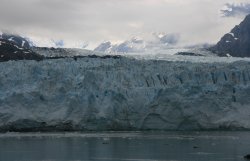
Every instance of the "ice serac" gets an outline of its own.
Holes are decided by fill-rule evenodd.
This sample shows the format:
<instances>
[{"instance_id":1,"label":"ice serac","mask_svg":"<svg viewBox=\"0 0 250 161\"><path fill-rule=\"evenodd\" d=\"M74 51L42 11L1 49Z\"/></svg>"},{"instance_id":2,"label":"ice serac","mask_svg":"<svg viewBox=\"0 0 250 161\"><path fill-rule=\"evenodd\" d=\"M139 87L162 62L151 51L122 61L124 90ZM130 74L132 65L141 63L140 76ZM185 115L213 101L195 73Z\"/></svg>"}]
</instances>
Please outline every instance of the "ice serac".
<instances>
[{"instance_id":1,"label":"ice serac","mask_svg":"<svg viewBox=\"0 0 250 161\"><path fill-rule=\"evenodd\" d=\"M250 63L245 61L238 61L230 63L210 63L176 62L160 60L140 60L129 58L111 58L105 59L88 57L75 60L71 58L39 61L12 61L0 63L0 68L5 70L0 70L0 131L43 131L66 130L183 130L238 129L250 129Z\"/></svg>"}]
</instances>

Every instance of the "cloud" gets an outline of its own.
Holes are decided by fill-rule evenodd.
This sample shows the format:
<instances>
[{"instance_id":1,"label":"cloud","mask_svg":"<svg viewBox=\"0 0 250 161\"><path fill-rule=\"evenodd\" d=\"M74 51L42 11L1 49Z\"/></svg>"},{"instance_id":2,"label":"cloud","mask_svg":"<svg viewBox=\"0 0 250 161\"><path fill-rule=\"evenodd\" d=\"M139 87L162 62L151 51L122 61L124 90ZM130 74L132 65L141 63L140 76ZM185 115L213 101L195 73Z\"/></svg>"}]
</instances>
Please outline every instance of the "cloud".
<instances>
[{"instance_id":1,"label":"cloud","mask_svg":"<svg viewBox=\"0 0 250 161\"><path fill-rule=\"evenodd\" d=\"M248 14L250 14L250 3L247 3L233 4L228 3L226 4L225 5L221 11L223 15L223 16L227 17L231 17L244 16Z\"/></svg>"},{"instance_id":2,"label":"cloud","mask_svg":"<svg viewBox=\"0 0 250 161\"><path fill-rule=\"evenodd\" d=\"M178 45L210 42L214 42L218 41L220 37L235 25L241 21L241 19L224 19L218 12L224 4L229 2L229 0L221 0L217 1L211 0L0 0L0 29L7 29L33 39L36 44L46 44L45 39L64 40L65 46L74 46L75 42L83 42L88 45L88 49L94 49L97 45L106 40L113 42L123 42L134 36L143 36L146 34L155 32L178 33L181 37L175 36L167 39L163 38L162 41L168 43L176 43L178 40ZM250 0L230 0L230 2L241 2Z\"/></svg>"}]
</instances>

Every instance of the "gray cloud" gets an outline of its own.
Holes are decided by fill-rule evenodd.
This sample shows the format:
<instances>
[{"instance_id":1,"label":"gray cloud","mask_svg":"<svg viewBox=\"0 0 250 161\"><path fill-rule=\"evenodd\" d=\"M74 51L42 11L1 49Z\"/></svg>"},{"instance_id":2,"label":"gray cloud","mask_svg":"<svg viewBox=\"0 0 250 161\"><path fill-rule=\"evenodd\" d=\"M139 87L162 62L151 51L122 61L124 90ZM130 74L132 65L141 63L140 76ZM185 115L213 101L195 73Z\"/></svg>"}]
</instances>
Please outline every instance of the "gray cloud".
<instances>
[{"instance_id":1,"label":"gray cloud","mask_svg":"<svg viewBox=\"0 0 250 161\"><path fill-rule=\"evenodd\" d=\"M34 42L47 45L46 38L50 40L62 40L66 46L74 46L75 40L80 44L88 44L88 48L95 48L97 45L106 40L116 43L123 42L135 36L143 37L146 34L155 32L176 33L182 36L164 39L161 40L170 43L176 43L178 37L178 44L181 45L185 44L202 43L205 41L211 42L215 42L235 24L239 23L240 19L225 20L217 13L223 5L229 1L229 0L224 0L217 1L209 0L123 0L0 0L0 29L6 29L20 33L25 36L30 37ZM243 2L247 0L230 0L234 2Z\"/></svg>"},{"instance_id":2,"label":"gray cloud","mask_svg":"<svg viewBox=\"0 0 250 161\"><path fill-rule=\"evenodd\" d=\"M250 14L250 3L233 4L231 4L227 3L224 8L224 9L221 10L222 14L224 15L222 16L231 17L241 16L244 15L242 16L249 14Z\"/></svg>"}]
</instances>

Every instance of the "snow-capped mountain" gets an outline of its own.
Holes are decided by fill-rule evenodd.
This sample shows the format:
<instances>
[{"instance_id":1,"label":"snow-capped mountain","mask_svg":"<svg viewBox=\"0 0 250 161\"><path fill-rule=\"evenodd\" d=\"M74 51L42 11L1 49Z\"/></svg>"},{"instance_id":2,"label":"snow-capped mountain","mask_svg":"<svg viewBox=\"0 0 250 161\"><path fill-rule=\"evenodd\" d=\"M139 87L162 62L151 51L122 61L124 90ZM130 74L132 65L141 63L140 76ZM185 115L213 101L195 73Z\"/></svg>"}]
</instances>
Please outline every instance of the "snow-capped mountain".
<instances>
[{"instance_id":1,"label":"snow-capped mountain","mask_svg":"<svg viewBox=\"0 0 250 161\"><path fill-rule=\"evenodd\" d=\"M145 42L141 39L137 38L133 38L131 39L118 44L113 44L109 41L101 43L99 46L94 49L94 51L109 53L127 53L138 52L142 52L146 50L146 46Z\"/></svg>"},{"instance_id":2,"label":"snow-capped mountain","mask_svg":"<svg viewBox=\"0 0 250 161\"><path fill-rule=\"evenodd\" d=\"M99 52L103 52L110 53L111 51L113 46L111 42L109 41L107 41L102 43L93 50Z\"/></svg>"},{"instance_id":3,"label":"snow-capped mountain","mask_svg":"<svg viewBox=\"0 0 250 161\"><path fill-rule=\"evenodd\" d=\"M0 61L19 60L42 60L44 57L32 51L29 41L22 37L16 34L12 34L0 32Z\"/></svg>"},{"instance_id":4,"label":"snow-capped mountain","mask_svg":"<svg viewBox=\"0 0 250 161\"><path fill-rule=\"evenodd\" d=\"M11 42L20 48L22 48L29 49L31 46L29 42L24 38L16 34L4 33L0 32L0 38L4 40L6 40Z\"/></svg>"},{"instance_id":5,"label":"snow-capped mountain","mask_svg":"<svg viewBox=\"0 0 250 161\"><path fill-rule=\"evenodd\" d=\"M178 34L155 33L154 33L152 34L151 34L149 38L144 39L136 37L134 37L121 43L115 44L113 44L109 41L104 42L102 43L93 50L95 51L109 53L140 53L148 51L154 51L168 49L173 47L178 43L179 39L180 38Z\"/></svg>"},{"instance_id":6,"label":"snow-capped mountain","mask_svg":"<svg viewBox=\"0 0 250 161\"><path fill-rule=\"evenodd\" d=\"M88 45L88 43L81 41L75 41L71 42L60 39L45 38L41 38L24 36L7 32L1 32L0 30L0 38L10 41L19 47L29 49L33 47L39 47L58 48L76 48L83 49L87 47Z\"/></svg>"},{"instance_id":7,"label":"snow-capped mountain","mask_svg":"<svg viewBox=\"0 0 250 161\"><path fill-rule=\"evenodd\" d=\"M240 23L240 25L235 26L231 31L231 32L224 35L221 39L215 46L211 48L212 51L216 53L220 56L224 56L243 57L250 57L250 13L244 20L244 21Z\"/></svg>"},{"instance_id":8,"label":"snow-capped mountain","mask_svg":"<svg viewBox=\"0 0 250 161\"><path fill-rule=\"evenodd\" d=\"M161 43L167 45L176 45L178 43L179 39L179 35L177 34L173 34L159 33L154 33L155 36L158 37Z\"/></svg>"}]
</instances>

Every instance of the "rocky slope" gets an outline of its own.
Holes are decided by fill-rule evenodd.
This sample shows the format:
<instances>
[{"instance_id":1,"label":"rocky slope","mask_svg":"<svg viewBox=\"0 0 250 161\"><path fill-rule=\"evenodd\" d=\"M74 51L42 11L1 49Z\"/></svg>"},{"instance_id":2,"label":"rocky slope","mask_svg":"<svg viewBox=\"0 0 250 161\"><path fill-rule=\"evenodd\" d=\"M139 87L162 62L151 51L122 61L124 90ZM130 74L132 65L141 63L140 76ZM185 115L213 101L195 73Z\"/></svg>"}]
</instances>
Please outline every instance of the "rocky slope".
<instances>
[{"instance_id":1,"label":"rocky slope","mask_svg":"<svg viewBox=\"0 0 250 161\"><path fill-rule=\"evenodd\" d=\"M238 25L232 29L230 33L225 34L221 39L215 46L211 48L212 51L216 53L220 56L224 56L243 57L250 57L250 15L248 15L240 25Z\"/></svg>"},{"instance_id":2,"label":"rocky slope","mask_svg":"<svg viewBox=\"0 0 250 161\"><path fill-rule=\"evenodd\" d=\"M45 57L43 56L38 54L33 51L32 50L30 45L28 41L24 38L18 35L5 33L0 33L0 62L12 60L41 60Z\"/></svg>"},{"instance_id":3,"label":"rocky slope","mask_svg":"<svg viewBox=\"0 0 250 161\"><path fill-rule=\"evenodd\" d=\"M19 46L19 45L12 41L0 38L0 62L12 60L42 60L44 57L38 54L37 54L31 50L27 48Z\"/></svg>"},{"instance_id":4,"label":"rocky slope","mask_svg":"<svg viewBox=\"0 0 250 161\"><path fill-rule=\"evenodd\" d=\"M0 63L0 68L5 70L0 70L0 131L38 131L73 130L146 130L150 129L163 130L184 130L237 129L250 129L250 63L246 61L238 61L230 63L223 62L219 63L207 62L208 63L179 62L160 60L140 60L122 57L115 58L87 57L77 59L69 58L51 60L35 61L12 61Z\"/></svg>"}]
</instances>

